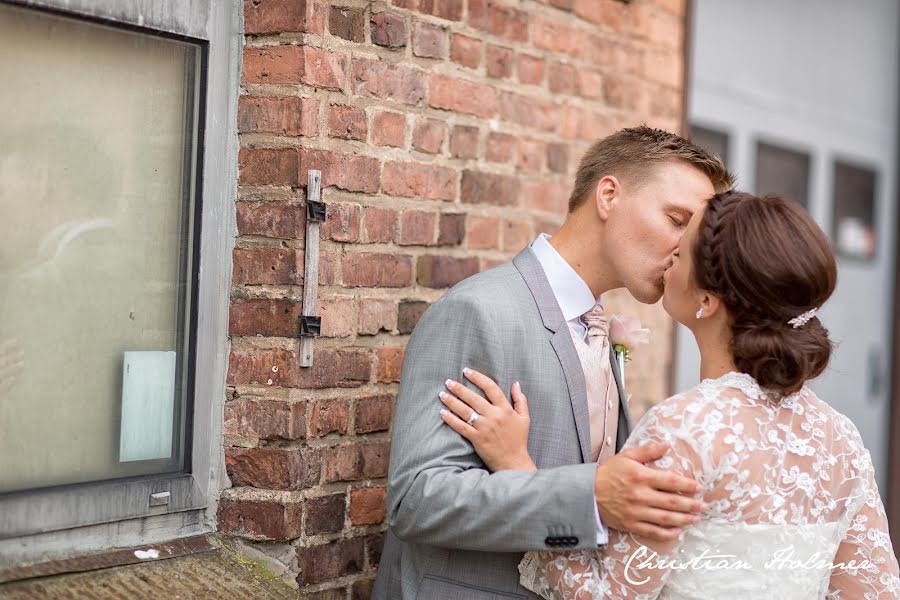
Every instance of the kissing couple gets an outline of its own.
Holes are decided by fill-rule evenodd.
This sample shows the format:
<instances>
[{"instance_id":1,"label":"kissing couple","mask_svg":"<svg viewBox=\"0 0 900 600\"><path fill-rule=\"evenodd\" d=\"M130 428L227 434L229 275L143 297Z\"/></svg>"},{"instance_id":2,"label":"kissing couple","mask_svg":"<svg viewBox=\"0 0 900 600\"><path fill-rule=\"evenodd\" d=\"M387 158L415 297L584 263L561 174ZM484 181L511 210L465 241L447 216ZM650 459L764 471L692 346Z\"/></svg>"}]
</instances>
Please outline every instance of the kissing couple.
<instances>
[{"instance_id":1,"label":"kissing couple","mask_svg":"<svg viewBox=\"0 0 900 600\"><path fill-rule=\"evenodd\" d=\"M387 495L388 531L373 595L376 600L641 599L900 599L900 575L870 457L854 424L806 386L827 367L833 346L816 313L836 288L837 266L828 238L800 206L779 196L760 197L731 190L734 180L718 157L674 134L646 127L624 129L596 142L580 161L565 223L552 238L543 233L511 261L458 283L423 314L407 346L395 411ZM612 316L603 312L602 294L621 287L642 303L662 302L667 313L693 333L701 353L701 384L654 405L636 424L631 421L619 361L608 336Z\"/></svg>"}]
</instances>

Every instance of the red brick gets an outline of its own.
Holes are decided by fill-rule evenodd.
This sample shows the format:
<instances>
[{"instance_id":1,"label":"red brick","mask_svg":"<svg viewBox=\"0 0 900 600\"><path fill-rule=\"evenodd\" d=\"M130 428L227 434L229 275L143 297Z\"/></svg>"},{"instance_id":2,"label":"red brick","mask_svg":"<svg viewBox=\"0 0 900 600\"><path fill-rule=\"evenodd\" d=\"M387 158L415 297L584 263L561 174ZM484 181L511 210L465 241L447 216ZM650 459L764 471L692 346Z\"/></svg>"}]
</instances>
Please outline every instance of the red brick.
<instances>
[{"instance_id":1,"label":"red brick","mask_svg":"<svg viewBox=\"0 0 900 600\"><path fill-rule=\"evenodd\" d=\"M605 18L609 12L610 3L604 3L598 0L575 0L573 8L575 14L582 18L597 24L605 24ZM625 11L631 7L623 7Z\"/></svg>"},{"instance_id":2,"label":"red brick","mask_svg":"<svg viewBox=\"0 0 900 600\"><path fill-rule=\"evenodd\" d=\"M261 489L276 490L299 490L318 484L321 472L321 457L318 451L311 449L241 448L226 448L225 461L227 473L235 487L249 486Z\"/></svg>"},{"instance_id":3,"label":"red brick","mask_svg":"<svg viewBox=\"0 0 900 600\"><path fill-rule=\"evenodd\" d=\"M397 301L392 299L370 298L360 298L359 320L358 333L362 335L374 335L382 331L391 332L397 328Z\"/></svg>"},{"instance_id":4,"label":"red brick","mask_svg":"<svg viewBox=\"0 0 900 600\"><path fill-rule=\"evenodd\" d=\"M609 75L603 80L602 93L607 104L616 108L628 110L638 110L640 93L640 82L634 79L613 75Z\"/></svg>"},{"instance_id":5,"label":"red brick","mask_svg":"<svg viewBox=\"0 0 900 600\"><path fill-rule=\"evenodd\" d=\"M464 237L466 214L441 214L439 224L438 245L457 245L461 243Z\"/></svg>"},{"instance_id":6,"label":"red brick","mask_svg":"<svg viewBox=\"0 0 900 600\"><path fill-rule=\"evenodd\" d=\"M420 256L417 262L417 280L420 285L431 288L443 288L450 287L479 271L478 259L474 257L461 258L449 256L431 255Z\"/></svg>"},{"instance_id":7,"label":"red brick","mask_svg":"<svg viewBox=\"0 0 900 600\"><path fill-rule=\"evenodd\" d=\"M578 83L578 74L574 66L569 63L563 62L556 62L550 65L548 72L548 86L551 92L555 94L562 94L577 95L579 90Z\"/></svg>"},{"instance_id":8,"label":"red brick","mask_svg":"<svg viewBox=\"0 0 900 600\"><path fill-rule=\"evenodd\" d=\"M253 34L287 32L305 32L307 23L307 4L305 0L244 0L244 29L246 34Z\"/></svg>"},{"instance_id":9,"label":"red brick","mask_svg":"<svg viewBox=\"0 0 900 600\"><path fill-rule=\"evenodd\" d=\"M361 488L352 491L350 501L350 515L351 523L356 526L377 524L383 522L385 515L385 487L376 487L374 488Z\"/></svg>"},{"instance_id":10,"label":"red brick","mask_svg":"<svg viewBox=\"0 0 900 600\"><path fill-rule=\"evenodd\" d=\"M568 55L575 58L589 58L589 45L586 39L586 34L581 31L562 22L549 20L539 17L535 17L532 27L532 43L537 48ZM595 59L593 64L605 64Z\"/></svg>"},{"instance_id":11,"label":"red brick","mask_svg":"<svg viewBox=\"0 0 900 600\"><path fill-rule=\"evenodd\" d=\"M398 307L398 331L402 334L408 334L412 332L419 319L428 307L429 303L424 301L408 300L403 300Z\"/></svg>"},{"instance_id":12,"label":"red brick","mask_svg":"<svg viewBox=\"0 0 900 600\"><path fill-rule=\"evenodd\" d=\"M331 6L329 16L329 30L332 35L358 43L365 42L365 9L361 7L347 7Z\"/></svg>"},{"instance_id":13,"label":"red brick","mask_svg":"<svg viewBox=\"0 0 900 600\"><path fill-rule=\"evenodd\" d=\"M224 416L224 434L267 440L298 440L306 437L306 403L256 398L239 398L225 403Z\"/></svg>"},{"instance_id":14,"label":"red brick","mask_svg":"<svg viewBox=\"0 0 900 600\"><path fill-rule=\"evenodd\" d=\"M372 118L372 141L375 146L390 146L402 148L405 146L405 134L406 120L404 114L386 111L377 111Z\"/></svg>"},{"instance_id":15,"label":"red brick","mask_svg":"<svg viewBox=\"0 0 900 600\"><path fill-rule=\"evenodd\" d=\"M290 148L273 149L263 148L241 148L239 154L239 184L244 185L257 186L280 185L289 185L296 186L298 182L298 155L296 149Z\"/></svg>"},{"instance_id":16,"label":"red brick","mask_svg":"<svg viewBox=\"0 0 900 600\"><path fill-rule=\"evenodd\" d=\"M412 140L413 148L425 152L435 154L440 153L447 131L446 123L438 119L422 118L416 120L413 131Z\"/></svg>"},{"instance_id":17,"label":"red brick","mask_svg":"<svg viewBox=\"0 0 900 600\"><path fill-rule=\"evenodd\" d=\"M573 7L575 0L549 0L550 5L563 10L571 11Z\"/></svg>"},{"instance_id":18,"label":"red brick","mask_svg":"<svg viewBox=\"0 0 900 600\"><path fill-rule=\"evenodd\" d=\"M489 162L502 163L509 163L513 158L516 152L517 142L515 136L503 133L495 132L490 132L486 138L485 155L485 160Z\"/></svg>"},{"instance_id":19,"label":"red brick","mask_svg":"<svg viewBox=\"0 0 900 600\"><path fill-rule=\"evenodd\" d=\"M382 347L377 349L377 371L376 378L379 383L392 383L400 381L404 352L404 347Z\"/></svg>"},{"instance_id":20,"label":"red brick","mask_svg":"<svg viewBox=\"0 0 900 600\"><path fill-rule=\"evenodd\" d=\"M544 100L507 92L502 92L498 103L500 118L506 121L527 127L548 131L553 131L557 128L559 115L557 109L551 102Z\"/></svg>"},{"instance_id":21,"label":"red brick","mask_svg":"<svg viewBox=\"0 0 900 600\"><path fill-rule=\"evenodd\" d=\"M469 15L468 22L474 28L515 41L524 42L528 40L528 31L529 17L527 13L504 4L498 0L469 0Z\"/></svg>"},{"instance_id":22,"label":"red brick","mask_svg":"<svg viewBox=\"0 0 900 600\"><path fill-rule=\"evenodd\" d=\"M416 23L413 34L413 54L420 57L429 58L443 59L447 57L449 50L449 41L447 29L444 27L437 26L420 21Z\"/></svg>"},{"instance_id":23,"label":"red brick","mask_svg":"<svg viewBox=\"0 0 900 600\"><path fill-rule=\"evenodd\" d=\"M355 242L359 240L360 232L361 208L358 204L342 203L328 203L326 209L326 220L320 226L320 234L322 238L342 242Z\"/></svg>"},{"instance_id":24,"label":"red brick","mask_svg":"<svg viewBox=\"0 0 900 600\"><path fill-rule=\"evenodd\" d=\"M517 61L517 70L519 82L523 84L534 85L540 85L543 80L544 74L545 61L541 58L523 54L519 54Z\"/></svg>"},{"instance_id":25,"label":"red brick","mask_svg":"<svg viewBox=\"0 0 900 600\"><path fill-rule=\"evenodd\" d=\"M283 387L294 387L298 384L300 377L299 358L296 351L274 348L237 347L232 346L229 364L228 383L233 385L250 384L260 384Z\"/></svg>"},{"instance_id":26,"label":"red brick","mask_svg":"<svg viewBox=\"0 0 900 600\"><path fill-rule=\"evenodd\" d=\"M450 140L450 153L453 157L466 159L477 158L478 154L478 147L479 127L470 126L457 125L452 128Z\"/></svg>"},{"instance_id":27,"label":"red brick","mask_svg":"<svg viewBox=\"0 0 900 600\"><path fill-rule=\"evenodd\" d=\"M358 434L386 431L390 428L394 401L393 395L378 395L358 399L357 404L355 418L355 432Z\"/></svg>"},{"instance_id":28,"label":"red brick","mask_svg":"<svg viewBox=\"0 0 900 600\"><path fill-rule=\"evenodd\" d=\"M677 90L665 88L660 88L647 95L649 100L647 109L650 114L655 117L662 117L672 119L678 119L682 113L682 107L683 95Z\"/></svg>"},{"instance_id":29,"label":"red brick","mask_svg":"<svg viewBox=\"0 0 900 600\"><path fill-rule=\"evenodd\" d=\"M322 174L322 188L333 186L349 191L372 193L378 192L380 176L378 159L370 157L340 154L326 150L312 149L300 149L300 172L304 174L303 181L307 181L305 175L308 170L320 170Z\"/></svg>"},{"instance_id":30,"label":"red brick","mask_svg":"<svg viewBox=\"0 0 900 600\"><path fill-rule=\"evenodd\" d=\"M591 142L610 134L617 129L616 122L610 114L597 112L570 105L563 105L559 121L559 130L561 135L568 138L585 140Z\"/></svg>"},{"instance_id":31,"label":"red brick","mask_svg":"<svg viewBox=\"0 0 900 600\"><path fill-rule=\"evenodd\" d=\"M481 59L481 52L482 42L478 39L463 35L454 33L452 39L450 56L452 61L466 67L475 69L480 65Z\"/></svg>"},{"instance_id":32,"label":"red brick","mask_svg":"<svg viewBox=\"0 0 900 600\"><path fill-rule=\"evenodd\" d=\"M346 494L333 494L328 496L317 497L308 499L305 506L306 518L306 524L305 531L306 535L316 535L341 531L344 527L346 512Z\"/></svg>"},{"instance_id":33,"label":"red brick","mask_svg":"<svg viewBox=\"0 0 900 600\"><path fill-rule=\"evenodd\" d=\"M458 173L452 169L428 164L390 161L385 163L383 175L383 191L388 194L406 197L423 197L429 199L450 201L456 199Z\"/></svg>"},{"instance_id":34,"label":"red brick","mask_svg":"<svg viewBox=\"0 0 900 600\"><path fill-rule=\"evenodd\" d=\"M350 287L386 287L397 288L409 286L411 282L412 269L410 256L376 253L353 253L342 256L342 272L344 285Z\"/></svg>"},{"instance_id":35,"label":"red brick","mask_svg":"<svg viewBox=\"0 0 900 600\"><path fill-rule=\"evenodd\" d=\"M568 205L568 197L569 191L556 182L548 180L539 180L537 181L527 182L524 186L523 196L528 209L555 213L561 216L566 214Z\"/></svg>"},{"instance_id":36,"label":"red brick","mask_svg":"<svg viewBox=\"0 0 900 600\"><path fill-rule=\"evenodd\" d=\"M336 587L332 588L322 589L314 592L304 593L303 600L346 600L347 594L347 587Z\"/></svg>"},{"instance_id":37,"label":"red brick","mask_svg":"<svg viewBox=\"0 0 900 600\"><path fill-rule=\"evenodd\" d=\"M514 206L519 204L519 197L520 193L519 180L515 177L490 173L467 170L463 172L460 197L463 203L470 203L491 204L505 206Z\"/></svg>"},{"instance_id":38,"label":"red brick","mask_svg":"<svg viewBox=\"0 0 900 600\"><path fill-rule=\"evenodd\" d=\"M598 71L581 67L578 71L578 84L579 94L585 98L594 99L602 98L604 93L603 86L604 76Z\"/></svg>"},{"instance_id":39,"label":"red brick","mask_svg":"<svg viewBox=\"0 0 900 600\"><path fill-rule=\"evenodd\" d=\"M300 334L298 320L302 310L301 303L285 299L274 300L270 299L242 299L236 298L231 301L229 320L229 335L236 336L296 337Z\"/></svg>"},{"instance_id":40,"label":"red brick","mask_svg":"<svg viewBox=\"0 0 900 600\"><path fill-rule=\"evenodd\" d=\"M296 97L284 98L271 98L241 97L239 101L238 118L238 132L252 132L271 133L288 136L313 136L318 134L317 116L319 103L315 100Z\"/></svg>"},{"instance_id":41,"label":"red brick","mask_svg":"<svg viewBox=\"0 0 900 600\"><path fill-rule=\"evenodd\" d=\"M381 46L392 48L401 48L406 46L407 40L407 28L406 21L401 15L385 12L372 14L371 21L371 37L372 43Z\"/></svg>"},{"instance_id":42,"label":"red brick","mask_svg":"<svg viewBox=\"0 0 900 600\"><path fill-rule=\"evenodd\" d=\"M262 501L224 498L219 500L217 513L218 531L255 540L287 541L300 536L302 520L302 503L293 501L266 500Z\"/></svg>"},{"instance_id":43,"label":"red brick","mask_svg":"<svg viewBox=\"0 0 900 600\"><path fill-rule=\"evenodd\" d=\"M370 243L389 243L393 241L396 234L397 216L397 211L391 209L387 209L374 207L365 208L363 223L366 234L366 241Z\"/></svg>"},{"instance_id":44,"label":"red brick","mask_svg":"<svg viewBox=\"0 0 900 600\"><path fill-rule=\"evenodd\" d=\"M568 145L555 143L551 143L547 145L546 154L546 161L549 170L558 173L566 173L568 169Z\"/></svg>"},{"instance_id":45,"label":"red brick","mask_svg":"<svg viewBox=\"0 0 900 600\"><path fill-rule=\"evenodd\" d=\"M321 318L321 336L326 337L346 337L352 334L354 330L354 320L357 310L356 299L351 296L329 296L321 299L318 313Z\"/></svg>"},{"instance_id":46,"label":"red brick","mask_svg":"<svg viewBox=\"0 0 900 600\"><path fill-rule=\"evenodd\" d=\"M305 222L305 211L302 205L277 202L259 203L253 203L238 201L236 205L236 216L238 235L254 235L285 239L302 239L306 236L304 232Z\"/></svg>"},{"instance_id":47,"label":"red brick","mask_svg":"<svg viewBox=\"0 0 900 600\"><path fill-rule=\"evenodd\" d=\"M252 83L272 83L295 84L301 83L318 87L337 89L343 88L347 80L347 56L308 46L273 46L260 48L247 46L244 50L243 74L245 81Z\"/></svg>"},{"instance_id":48,"label":"red brick","mask_svg":"<svg viewBox=\"0 0 900 600\"><path fill-rule=\"evenodd\" d=\"M347 400L341 399L318 399L312 406L310 418L310 437L320 437L330 433L347 434L349 426L349 404Z\"/></svg>"},{"instance_id":49,"label":"red brick","mask_svg":"<svg viewBox=\"0 0 900 600\"><path fill-rule=\"evenodd\" d=\"M286 248L274 248L262 247L260 248L234 248L233 253L233 270L232 283L237 284L245 284L256 285L260 284L279 285L291 285L300 283L296 268L297 262L294 250Z\"/></svg>"},{"instance_id":50,"label":"red brick","mask_svg":"<svg viewBox=\"0 0 900 600\"><path fill-rule=\"evenodd\" d=\"M423 72L406 66L394 64L382 61L359 58L355 58L353 62L353 90L356 95L367 97L374 97L391 100L407 104L416 104L425 97L426 84Z\"/></svg>"},{"instance_id":51,"label":"red brick","mask_svg":"<svg viewBox=\"0 0 900 600\"><path fill-rule=\"evenodd\" d=\"M367 121L367 117L364 109L350 106L334 105L329 107L328 116L328 132L330 136L340 138L356 140L366 140L368 128Z\"/></svg>"},{"instance_id":52,"label":"red brick","mask_svg":"<svg viewBox=\"0 0 900 600\"><path fill-rule=\"evenodd\" d=\"M649 51L644 58L644 72L648 81L659 83L672 88L679 89L683 86L683 79L684 75L683 66L683 56L667 49Z\"/></svg>"},{"instance_id":53,"label":"red brick","mask_svg":"<svg viewBox=\"0 0 900 600\"><path fill-rule=\"evenodd\" d=\"M511 77L513 69L513 51L508 48L488 44L485 57L486 63L486 72L490 77L499 78L507 78Z\"/></svg>"},{"instance_id":54,"label":"red brick","mask_svg":"<svg viewBox=\"0 0 900 600\"><path fill-rule=\"evenodd\" d=\"M320 248L319 255L319 281L320 285L336 285L338 282L337 270L340 252L341 253L340 249ZM301 271L305 270L305 254L302 250L297 252L298 270ZM297 278L302 279L302 275Z\"/></svg>"},{"instance_id":55,"label":"red brick","mask_svg":"<svg viewBox=\"0 0 900 600\"><path fill-rule=\"evenodd\" d=\"M343 481L353 481L368 478L381 478L387 475L389 456L389 442L380 442L369 444L351 444L330 449L326 456L324 482L329 483Z\"/></svg>"},{"instance_id":56,"label":"red brick","mask_svg":"<svg viewBox=\"0 0 900 600\"><path fill-rule=\"evenodd\" d=\"M520 170L527 171L542 171L546 152L546 144L536 140L529 140L525 139L520 141L519 145L518 166Z\"/></svg>"},{"instance_id":57,"label":"red brick","mask_svg":"<svg viewBox=\"0 0 900 600\"><path fill-rule=\"evenodd\" d=\"M433 107L474 115L484 118L493 117L497 111L497 101L495 89L485 84L475 83L442 74L432 74L429 79L429 104Z\"/></svg>"},{"instance_id":58,"label":"red brick","mask_svg":"<svg viewBox=\"0 0 900 600\"><path fill-rule=\"evenodd\" d=\"M300 546L297 550L299 573L297 581L300 586L319 583L346 576L360 573L364 566L364 542L362 538L334 540L323 545L305 548Z\"/></svg>"},{"instance_id":59,"label":"red brick","mask_svg":"<svg viewBox=\"0 0 900 600\"><path fill-rule=\"evenodd\" d=\"M317 389L330 388L352 388L359 387L369 382L371 378L372 354L367 348L341 348L335 349L317 348L314 355L315 369L299 369L298 380L296 387Z\"/></svg>"},{"instance_id":60,"label":"red brick","mask_svg":"<svg viewBox=\"0 0 900 600\"><path fill-rule=\"evenodd\" d=\"M438 217L438 213L413 210L402 212L400 222L400 236L398 242L399 245L433 245L435 242Z\"/></svg>"},{"instance_id":61,"label":"red brick","mask_svg":"<svg viewBox=\"0 0 900 600\"><path fill-rule=\"evenodd\" d=\"M467 231L467 247L471 249L499 249L499 235L500 219L496 217L481 217L470 215L468 220Z\"/></svg>"},{"instance_id":62,"label":"red brick","mask_svg":"<svg viewBox=\"0 0 900 600\"><path fill-rule=\"evenodd\" d=\"M531 221L521 220L507 220L502 227L503 233L502 251L507 252L517 252L521 250L533 240L535 235Z\"/></svg>"},{"instance_id":63,"label":"red brick","mask_svg":"<svg viewBox=\"0 0 900 600\"><path fill-rule=\"evenodd\" d=\"M385 541L385 533L383 532L374 533L366 536L365 541L365 546L367 557L367 567L373 571L377 570L382 554Z\"/></svg>"},{"instance_id":64,"label":"red brick","mask_svg":"<svg viewBox=\"0 0 900 600\"><path fill-rule=\"evenodd\" d=\"M351 589L351 600L371 600L374 588L375 578L370 578L366 579L355 580Z\"/></svg>"},{"instance_id":65,"label":"red brick","mask_svg":"<svg viewBox=\"0 0 900 600\"><path fill-rule=\"evenodd\" d=\"M463 2L460 0L395 0L394 5L398 7L413 10L443 19L457 21L461 20L462 16Z\"/></svg>"}]
</instances>

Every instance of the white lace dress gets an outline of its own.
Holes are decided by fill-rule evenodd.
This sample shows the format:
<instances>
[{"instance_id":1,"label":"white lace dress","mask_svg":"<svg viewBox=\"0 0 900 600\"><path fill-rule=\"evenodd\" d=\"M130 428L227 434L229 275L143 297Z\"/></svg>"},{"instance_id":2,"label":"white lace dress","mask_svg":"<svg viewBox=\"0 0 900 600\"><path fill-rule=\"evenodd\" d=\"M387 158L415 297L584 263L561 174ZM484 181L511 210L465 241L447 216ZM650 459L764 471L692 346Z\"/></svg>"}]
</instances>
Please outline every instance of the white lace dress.
<instances>
[{"instance_id":1,"label":"white lace dress","mask_svg":"<svg viewBox=\"0 0 900 600\"><path fill-rule=\"evenodd\" d=\"M647 412L628 439L625 448L665 440L672 448L651 466L689 476L702 483L703 491L696 495L710 506L696 525L686 528L676 541L663 544L611 529L609 545L596 551L529 552L519 565L522 585L549 600L635 599L708 600L900 599L900 572L891 544L886 516L876 485L871 457L853 423L821 400L808 388L776 402L747 374L731 373L664 401Z\"/></svg>"}]
</instances>

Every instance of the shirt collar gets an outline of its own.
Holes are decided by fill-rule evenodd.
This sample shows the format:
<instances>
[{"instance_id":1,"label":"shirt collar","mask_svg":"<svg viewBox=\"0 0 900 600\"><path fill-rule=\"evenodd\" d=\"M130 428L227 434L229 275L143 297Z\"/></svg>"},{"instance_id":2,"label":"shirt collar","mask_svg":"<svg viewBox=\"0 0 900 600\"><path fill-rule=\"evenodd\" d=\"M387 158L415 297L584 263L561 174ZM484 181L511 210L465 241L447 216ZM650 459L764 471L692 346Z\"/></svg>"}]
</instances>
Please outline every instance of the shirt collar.
<instances>
[{"instance_id":1,"label":"shirt collar","mask_svg":"<svg viewBox=\"0 0 900 600\"><path fill-rule=\"evenodd\" d=\"M549 242L550 237L547 233L542 233L532 242L531 247L537 258L547 278L553 293L566 321L578 318L591 309L600 299L594 297L588 285L557 251Z\"/></svg>"}]
</instances>

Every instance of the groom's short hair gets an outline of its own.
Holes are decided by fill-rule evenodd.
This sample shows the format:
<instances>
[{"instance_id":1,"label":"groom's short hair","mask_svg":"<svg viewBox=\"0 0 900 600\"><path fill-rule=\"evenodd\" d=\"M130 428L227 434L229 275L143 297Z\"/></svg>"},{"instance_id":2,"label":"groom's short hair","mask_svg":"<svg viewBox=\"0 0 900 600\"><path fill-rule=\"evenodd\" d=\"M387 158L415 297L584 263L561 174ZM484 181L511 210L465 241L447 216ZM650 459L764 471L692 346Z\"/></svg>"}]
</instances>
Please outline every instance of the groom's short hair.
<instances>
[{"instance_id":1,"label":"groom's short hair","mask_svg":"<svg viewBox=\"0 0 900 600\"><path fill-rule=\"evenodd\" d=\"M576 174L575 186L569 199L569 212L573 211L590 195L598 181L604 176L611 175L627 181L638 177L654 164L669 160L681 160L698 169L709 177L717 193L732 189L735 179L718 156L685 138L670 132L645 126L639 126L620 130L594 143L583 156Z\"/></svg>"}]
</instances>

